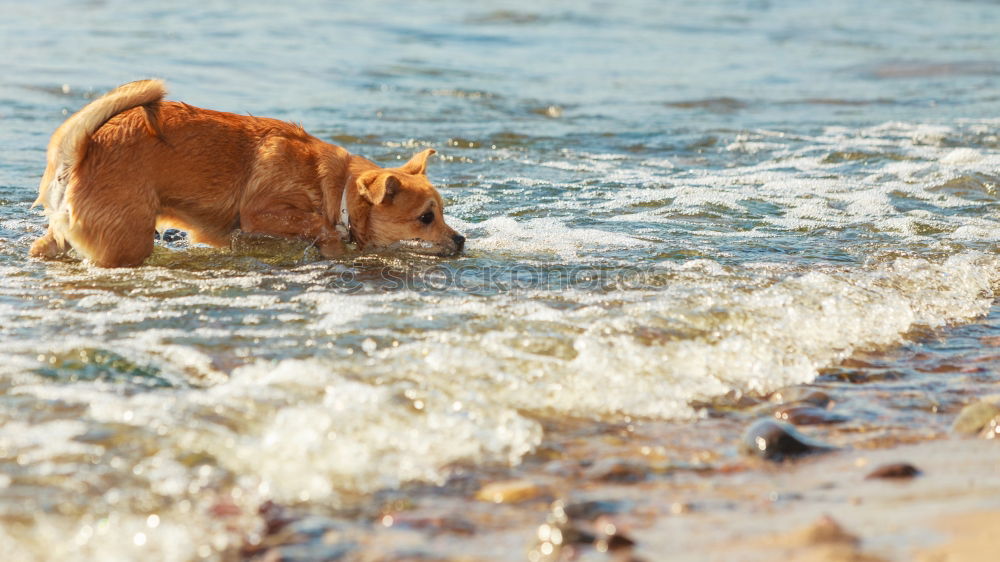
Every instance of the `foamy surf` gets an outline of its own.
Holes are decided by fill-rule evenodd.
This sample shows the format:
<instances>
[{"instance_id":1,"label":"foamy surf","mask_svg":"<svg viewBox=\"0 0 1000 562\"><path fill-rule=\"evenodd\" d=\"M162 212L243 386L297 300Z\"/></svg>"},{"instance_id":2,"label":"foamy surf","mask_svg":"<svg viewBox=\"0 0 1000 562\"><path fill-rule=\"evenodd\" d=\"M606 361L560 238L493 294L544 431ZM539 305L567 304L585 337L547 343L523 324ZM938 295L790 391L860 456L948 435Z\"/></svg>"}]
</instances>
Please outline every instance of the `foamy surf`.
<instances>
[{"instance_id":1,"label":"foamy surf","mask_svg":"<svg viewBox=\"0 0 1000 562\"><path fill-rule=\"evenodd\" d=\"M539 444L542 433L533 416L558 417L685 419L699 416L692 403L734 390L762 393L814 379L818 371L857 350L895 344L913 328L959 322L985 313L1000 282L997 257L968 251L937 262L913 258L897 259L859 269L829 267L803 273L765 264L758 268L774 276L755 287L734 288L733 281L746 273L710 262L661 268L653 274L671 278L662 290L637 289L604 296L566 294L563 299L581 298L573 311L554 313L551 306L501 294L486 303L461 296L435 296L435 316L458 319L399 343L398 316L376 297L355 296L363 312L347 310L338 320L342 296L313 294L308 300L315 329L352 333L359 322L382 343L367 339L353 356L255 362L236 369L220 383L180 384L154 392L123 393L122 380L54 386L37 377L16 377L8 395L60 405L74 417L32 424L10 421L0 428L0 448L10 457L55 474L71 469L84 481L100 475L78 462L114 454L120 468L133 474L126 495L145 488L158 505L156 543L143 510L112 511L113 526L92 515L71 530L78 538L63 551L96 556L155 550L178 560L198 553L178 545L230 536L209 518L191 527L214 502L235 502L252 513L260 501L340 503L346 498L412 482L443 483L454 465L515 465ZM25 550L71 528L66 521L52 515L40 519L30 535L12 542ZM147 338L147 363L174 362L163 343ZM234 489L223 496L204 495L204 487L225 482ZM84 340L51 345L49 353L85 346ZM135 450L111 436L124 435L151 448ZM124 354L142 364L138 350ZM371 315L386 315L374 327Z\"/></svg>"}]
</instances>

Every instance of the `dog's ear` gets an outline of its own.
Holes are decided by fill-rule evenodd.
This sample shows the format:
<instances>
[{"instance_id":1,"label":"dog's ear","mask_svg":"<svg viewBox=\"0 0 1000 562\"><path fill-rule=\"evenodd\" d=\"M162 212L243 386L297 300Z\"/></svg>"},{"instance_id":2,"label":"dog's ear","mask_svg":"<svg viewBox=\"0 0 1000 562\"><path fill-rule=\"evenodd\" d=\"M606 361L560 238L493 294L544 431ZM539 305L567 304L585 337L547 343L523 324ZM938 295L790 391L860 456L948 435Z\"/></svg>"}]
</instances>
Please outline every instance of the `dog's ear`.
<instances>
[{"instance_id":1,"label":"dog's ear","mask_svg":"<svg viewBox=\"0 0 1000 562\"><path fill-rule=\"evenodd\" d=\"M399 169L405 173L415 175L421 175L426 173L426 162L428 157L436 153L436 150L432 149L427 149L416 154L405 164L399 168Z\"/></svg>"},{"instance_id":2,"label":"dog's ear","mask_svg":"<svg viewBox=\"0 0 1000 562\"><path fill-rule=\"evenodd\" d=\"M376 170L371 170L360 175L357 180L357 186L359 194L365 199L374 205L378 205L384 203L391 203L393 198L400 189L401 185L400 180L395 176L391 174L381 174Z\"/></svg>"}]
</instances>

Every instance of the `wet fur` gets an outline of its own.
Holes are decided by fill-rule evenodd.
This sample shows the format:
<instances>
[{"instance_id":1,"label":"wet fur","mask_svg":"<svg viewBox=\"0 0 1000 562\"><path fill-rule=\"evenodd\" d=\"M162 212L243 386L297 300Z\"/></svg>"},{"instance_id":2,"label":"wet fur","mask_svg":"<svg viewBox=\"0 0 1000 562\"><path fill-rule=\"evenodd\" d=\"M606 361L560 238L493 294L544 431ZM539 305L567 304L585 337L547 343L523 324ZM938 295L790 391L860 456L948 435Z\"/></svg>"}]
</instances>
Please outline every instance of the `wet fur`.
<instances>
[{"instance_id":1,"label":"wet fur","mask_svg":"<svg viewBox=\"0 0 1000 562\"><path fill-rule=\"evenodd\" d=\"M128 83L95 100L64 122L52 135L36 204L42 204L49 219L48 231L30 248L33 257L54 258L73 248L100 267L139 266L152 252L155 229L171 227L187 231L195 242L227 247L235 230L313 241L326 257L341 255L344 246L335 228L343 189L347 189L352 233L360 248L371 249L414 238L428 243L428 253L447 255L460 252L465 240L443 222L441 197L426 177L426 159L435 151L425 150L400 167L385 169L340 147L315 138L296 125L277 120L208 110L162 99L166 90L159 79ZM418 219L428 211L434 214L433 222L425 224Z\"/></svg>"}]
</instances>

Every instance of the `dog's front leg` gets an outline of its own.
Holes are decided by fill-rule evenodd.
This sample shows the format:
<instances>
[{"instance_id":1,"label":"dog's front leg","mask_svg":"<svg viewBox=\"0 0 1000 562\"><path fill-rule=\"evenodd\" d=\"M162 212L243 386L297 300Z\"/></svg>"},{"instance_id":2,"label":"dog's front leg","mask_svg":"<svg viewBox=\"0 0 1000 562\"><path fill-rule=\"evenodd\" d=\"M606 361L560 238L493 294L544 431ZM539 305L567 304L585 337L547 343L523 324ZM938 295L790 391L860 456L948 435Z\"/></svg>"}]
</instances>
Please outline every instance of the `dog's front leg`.
<instances>
[{"instance_id":1,"label":"dog's front leg","mask_svg":"<svg viewBox=\"0 0 1000 562\"><path fill-rule=\"evenodd\" d=\"M323 236L316 240L315 245L323 256L327 258L338 258L343 257L346 251L345 245L336 231L330 231L327 235Z\"/></svg>"},{"instance_id":2,"label":"dog's front leg","mask_svg":"<svg viewBox=\"0 0 1000 562\"><path fill-rule=\"evenodd\" d=\"M325 258L336 258L344 255L345 247L336 230L329 226L321 214L294 208L286 208L248 209L240 210L240 227L244 232L264 234L305 240L313 243Z\"/></svg>"}]
</instances>

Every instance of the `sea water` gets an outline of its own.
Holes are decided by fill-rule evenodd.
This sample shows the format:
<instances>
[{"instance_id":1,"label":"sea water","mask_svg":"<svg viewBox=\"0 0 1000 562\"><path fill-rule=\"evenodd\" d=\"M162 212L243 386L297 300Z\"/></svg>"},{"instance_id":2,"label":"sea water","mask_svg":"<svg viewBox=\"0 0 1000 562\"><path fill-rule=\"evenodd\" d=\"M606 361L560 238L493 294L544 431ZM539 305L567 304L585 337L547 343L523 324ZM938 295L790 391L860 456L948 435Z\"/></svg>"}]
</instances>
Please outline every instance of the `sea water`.
<instances>
[{"instance_id":1,"label":"sea water","mask_svg":"<svg viewBox=\"0 0 1000 562\"><path fill-rule=\"evenodd\" d=\"M902 346L920 331L973 323L991 311L1000 281L1000 111L1000 6L986 2L507 2L497 6L453 1L314 4L310 2L75 3L43 0L0 5L0 429L0 543L5 559L188 559L229 553L258 528L255 511L266 501L312 509L357 505L378 492L416 483L444 483L453 467L515 467L545 439L544 420L699 420L701 403L732 392L762 394L810 380L856 353ZM221 250L163 241L142 268L104 270L80 261L40 262L26 256L47 221L34 201L49 135L68 115L119 83L152 76L166 79L171 98L203 107L294 120L319 137L391 167L427 146L438 150L428 169L446 203L446 221L468 237L465 255L445 260L393 252L326 261L301 244Z\"/></svg>"}]
</instances>

